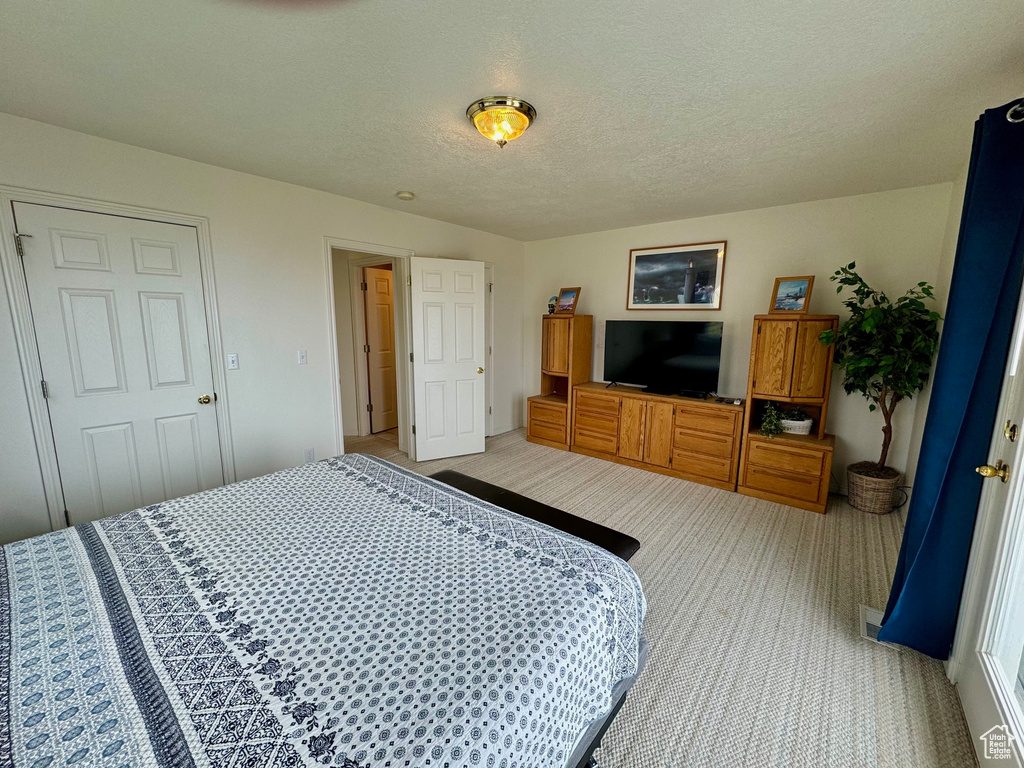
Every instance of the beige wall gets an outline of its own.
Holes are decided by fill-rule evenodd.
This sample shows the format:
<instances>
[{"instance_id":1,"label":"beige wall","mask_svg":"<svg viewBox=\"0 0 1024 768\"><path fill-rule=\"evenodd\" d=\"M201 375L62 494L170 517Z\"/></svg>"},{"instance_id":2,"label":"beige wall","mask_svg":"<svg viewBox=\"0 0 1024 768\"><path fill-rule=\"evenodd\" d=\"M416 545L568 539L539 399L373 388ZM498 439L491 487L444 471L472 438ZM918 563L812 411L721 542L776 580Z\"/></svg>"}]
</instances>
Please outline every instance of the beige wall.
<instances>
[{"instance_id":1,"label":"beige wall","mask_svg":"<svg viewBox=\"0 0 1024 768\"><path fill-rule=\"evenodd\" d=\"M936 290L937 308L944 316L946 307L958 242L962 211L966 189L969 164L965 164L957 179L953 182L942 249L935 282ZM914 417L908 454L907 484L912 484L916 473L917 462L919 457L931 391L931 380L918 396Z\"/></svg>"},{"instance_id":2,"label":"beige wall","mask_svg":"<svg viewBox=\"0 0 1024 768\"><path fill-rule=\"evenodd\" d=\"M524 389L528 395L539 391L540 324L548 298L564 286L583 286L577 312L595 315L594 380L603 380L603 322L610 319L721 320L725 325L720 385L722 394L745 396L753 315L766 312L776 276L814 274L817 278L811 303L811 312L846 314L828 278L839 266L855 261L868 284L896 295L919 281L948 281L948 274L939 274L953 185L949 183L679 221L526 243ZM626 311L628 252L635 248L728 240L721 311ZM881 446L881 415L869 413L863 398L845 395L836 376L827 428L837 435L837 470L852 461L876 458ZM890 464L903 470L907 466L916 402L908 402L897 412Z\"/></svg>"},{"instance_id":3,"label":"beige wall","mask_svg":"<svg viewBox=\"0 0 1024 768\"><path fill-rule=\"evenodd\" d=\"M301 463L304 449L313 446L318 458L335 454L332 369L324 236L411 249L421 256L447 256L492 262L497 284L517 287L496 293L496 314L504 320L495 340L495 424L508 429L522 420L522 316L523 244L517 241L312 190L157 153L0 113L0 183L209 217L225 352L239 353L240 370L227 372L228 403L231 412L237 473L239 480ZM49 530L30 432L27 427L26 402L12 340L10 314L5 303L0 309L0 383L4 400L0 418L0 541ZM308 350L308 366L294 364L297 349ZM351 366L351 355L340 364Z\"/></svg>"}]
</instances>

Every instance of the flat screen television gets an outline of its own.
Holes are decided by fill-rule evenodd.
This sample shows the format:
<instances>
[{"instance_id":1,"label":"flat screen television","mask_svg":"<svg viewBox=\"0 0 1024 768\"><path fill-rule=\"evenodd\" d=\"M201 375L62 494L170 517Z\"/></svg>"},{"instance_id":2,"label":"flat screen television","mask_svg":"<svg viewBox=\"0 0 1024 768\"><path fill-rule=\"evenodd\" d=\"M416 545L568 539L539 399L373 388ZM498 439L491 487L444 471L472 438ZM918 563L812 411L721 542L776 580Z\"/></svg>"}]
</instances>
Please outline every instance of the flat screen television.
<instances>
[{"instance_id":1,"label":"flat screen television","mask_svg":"<svg viewBox=\"0 0 1024 768\"><path fill-rule=\"evenodd\" d=\"M701 395L717 391L720 367L723 326L722 322L608 320L605 326L604 380L615 383L642 385L646 391L665 394Z\"/></svg>"}]
</instances>

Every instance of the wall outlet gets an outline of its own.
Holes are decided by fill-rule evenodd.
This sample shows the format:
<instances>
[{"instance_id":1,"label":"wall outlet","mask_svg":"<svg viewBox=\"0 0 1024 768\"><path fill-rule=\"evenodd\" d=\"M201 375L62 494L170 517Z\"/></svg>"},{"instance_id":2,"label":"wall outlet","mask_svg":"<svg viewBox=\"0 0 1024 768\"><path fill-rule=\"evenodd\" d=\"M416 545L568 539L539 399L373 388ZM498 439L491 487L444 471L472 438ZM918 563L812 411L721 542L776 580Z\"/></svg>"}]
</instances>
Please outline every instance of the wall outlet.
<instances>
[{"instance_id":1,"label":"wall outlet","mask_svg":"<svg viewBox=\"0 0 1024 768\"><path fill-rule=\"evenodd\" d=\"M239 363L238 354L234 353L227 354L227 366L228 370L239 370Z\"/></svg>"},{"instance_id":2,"label":"wall outlet","mask_svg":"<svg viewBox=\"0 0 1024 768\"><path fill-rule=\"evenodd\" d=\"M314 448L307 448L304 452L304 459L305 463L311 463L315 461L315 455Z\"/></svg>"},{"instance_id":3,"label":"wall outlet","mask_svg":"<svg viewBox=\"0 0 1024 768\"><path fill-rule=\"evenodd\" d=\"M297 365L307 365L307 351L303 349L304 350L298 350L297 355Z\"/></svg>"}]
</instances>

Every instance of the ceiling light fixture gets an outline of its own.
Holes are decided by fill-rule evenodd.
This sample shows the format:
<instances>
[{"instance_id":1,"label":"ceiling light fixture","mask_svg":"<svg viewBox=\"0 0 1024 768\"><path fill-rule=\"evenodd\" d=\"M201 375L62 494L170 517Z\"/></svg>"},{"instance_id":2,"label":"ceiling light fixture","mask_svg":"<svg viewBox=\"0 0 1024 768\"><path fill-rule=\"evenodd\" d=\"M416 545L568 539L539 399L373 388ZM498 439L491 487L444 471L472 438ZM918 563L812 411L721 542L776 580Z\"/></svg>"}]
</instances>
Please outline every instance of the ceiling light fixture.
<instances>
[{"instance_id":1,"label":"ceiling light fixture","mask_svg":"<svg viewBox=\"0 0 1024 768\"><path fill-rule=\"evenodd\" d=\"M526 102L512 97L498 96L478 100L467 108L467 116L482 135L502 147L508 142L522 135L535 120L537 113L533 106Z\"/></svg>"},{"instance_id":2,"label":"ceiling light fixture","mask_svg":"<svg viewBox=\"0 0 1024 768\"><path fill-rule=\"evenodd\" d=\"M415 198L415 194L410 191L400 191L396 193L396 197L400 200L406 202L411 201Z\"/></svg>"}]
</instances>

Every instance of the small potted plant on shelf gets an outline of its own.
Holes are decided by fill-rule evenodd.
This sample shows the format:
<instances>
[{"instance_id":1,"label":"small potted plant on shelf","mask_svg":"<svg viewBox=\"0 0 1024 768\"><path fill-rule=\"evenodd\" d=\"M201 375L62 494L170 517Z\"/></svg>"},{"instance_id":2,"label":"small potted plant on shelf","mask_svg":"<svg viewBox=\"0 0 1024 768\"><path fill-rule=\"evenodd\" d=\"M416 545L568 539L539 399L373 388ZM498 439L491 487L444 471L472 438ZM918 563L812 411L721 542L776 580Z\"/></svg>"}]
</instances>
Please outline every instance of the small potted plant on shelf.
<instances>
[{"instance_id":1,"label":"small potted plant on shelf","mask_svg":"<svg viewBox=\"0 0 1024 768\"><path fill-rule=\"evenodd\" d=\"M811 418L802 408L794 407L781 414L781 424L783 432L790 434L809 435L813 422Z\"/></svg>"},{"instance_id":2,"label":"small potted plant on shelf","mask_svg":"<svg viewBox=\"0 0 1024 768\"><path fill-rule=\"evenodd\" d=\"M819 336L822 343L835 346L835 365L843 370L843 387L848 394L858 392L868 400L870 411L880 410L883 418L881 455L877 461L862 461L850 465L847 471L849 503L857 509L877 514L885 514L893 510L895 492L901 477L900 471L887 465L892 436L892 418L897 405L920 391L926 383L938 343L938 314L924 303L934 299L932 286L922 281L892 302L885 293L872 289L856 271L856 263L838 269L830 279L838 284L837 293L841 293L845 285L854 295L843 302L851 316L835 331L826 331Z\"/></svg>"},{"instance_id":3,"label":"small potted plant on shelf","mask_svg":"<svg viewBox=\"0 0 1024 768\"><path fill-rule=\"evenodd\" d=\"M760 435L768 438L773 438L784 431L782 420L782 413L774 402L769 401L764 404L761 423L758 432Z\"/></svg>"}]
</instances>

